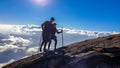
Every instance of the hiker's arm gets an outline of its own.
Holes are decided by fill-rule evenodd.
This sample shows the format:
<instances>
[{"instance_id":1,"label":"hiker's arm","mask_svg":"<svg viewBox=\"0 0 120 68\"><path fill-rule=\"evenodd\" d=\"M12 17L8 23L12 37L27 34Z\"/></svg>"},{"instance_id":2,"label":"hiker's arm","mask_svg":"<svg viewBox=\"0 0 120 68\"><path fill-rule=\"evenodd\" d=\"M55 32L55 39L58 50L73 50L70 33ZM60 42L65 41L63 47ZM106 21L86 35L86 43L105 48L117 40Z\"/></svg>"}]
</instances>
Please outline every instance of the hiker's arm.
<instances>
[{"instance_id":1,"label":"hiker's arm","mask_svg":"<svg viewBox=\"0 0 120 68\"><path fill-rule=\"evenodd\" d=\"M44 27L45 23L44 22L41 26L41 27L43 31Z\"/></svg>"},{"instance_id":2,"label":"hiker's arm","mask_svg":"<svg viewBox=\"0 0 120 68\"><path fill-rule=\"evenodd\" d=\"M59 31L56 29L56 32L59 34L63 32L63 30Z\"/></svg>"}]
</instances>

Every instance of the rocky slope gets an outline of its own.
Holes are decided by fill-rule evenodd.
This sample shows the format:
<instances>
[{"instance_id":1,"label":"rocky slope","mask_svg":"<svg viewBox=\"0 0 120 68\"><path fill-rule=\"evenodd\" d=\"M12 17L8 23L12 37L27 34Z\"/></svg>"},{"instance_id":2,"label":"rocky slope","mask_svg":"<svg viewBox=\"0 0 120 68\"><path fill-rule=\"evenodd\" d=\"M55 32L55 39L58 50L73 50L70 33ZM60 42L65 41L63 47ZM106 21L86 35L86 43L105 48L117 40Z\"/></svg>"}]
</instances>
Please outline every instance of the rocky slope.
<instances>
[{"instance_id":1,"label":"rocky slope","mask_svg":"<svg viewBox=\"0 0 120 68\"><path fill-rule=\"evenodd\" d=\"M106 37L102 37L94 39L88 40L81 42L74 43L64 47L57 49L56 52L51 51L44 53L37 54L29 57L27 58L22 59L7 65L2 68L120 68L120 34L116 34L118 35L113 35Z\"/></svg>"}]
</instances>

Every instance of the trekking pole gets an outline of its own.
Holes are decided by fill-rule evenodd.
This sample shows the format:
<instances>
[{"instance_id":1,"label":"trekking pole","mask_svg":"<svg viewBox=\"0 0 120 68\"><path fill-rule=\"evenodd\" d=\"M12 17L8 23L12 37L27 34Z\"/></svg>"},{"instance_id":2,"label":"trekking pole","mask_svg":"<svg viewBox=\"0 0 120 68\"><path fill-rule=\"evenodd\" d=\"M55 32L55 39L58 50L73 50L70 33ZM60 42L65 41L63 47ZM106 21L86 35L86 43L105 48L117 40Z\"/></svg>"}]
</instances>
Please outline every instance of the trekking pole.
<instances>
[{"instance_id":1,"label":"trekking pole","mask_svg":"<svg viewBox=\"0 0 120 68\"><path fill-rule=\"evenodd\" d=\"M62 48L64 45L64 38L63 35L64 37L63 32L63 26L62 28Z\"/></svg>"}]
</instances>

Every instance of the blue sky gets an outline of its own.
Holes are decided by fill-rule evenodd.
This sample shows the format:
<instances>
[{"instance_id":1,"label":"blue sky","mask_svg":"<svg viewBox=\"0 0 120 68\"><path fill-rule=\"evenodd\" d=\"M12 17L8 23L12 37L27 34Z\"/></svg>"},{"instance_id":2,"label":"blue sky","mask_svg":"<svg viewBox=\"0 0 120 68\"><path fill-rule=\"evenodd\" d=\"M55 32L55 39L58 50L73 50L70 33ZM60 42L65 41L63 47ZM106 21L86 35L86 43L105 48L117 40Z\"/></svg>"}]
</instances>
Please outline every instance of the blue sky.
<instances>
[{"instance_id":1,"label":"blue sky","mask_svg":"<svg viewBox=\"0 0 120 68\"><path fill-rule=\"evenodd\" d=\"M58 25L58 27L66 27L70 28L86 30L103 31L118 31L120 32L120 12L120 0L47 0L51 2L46 5L47 6L35 5L35 3L31 3L30 0L0 0L0 24L31 24L42 25L40 24L46 20L49 20L50 17L55 17L56 19L56 21L55 21Z\"/></svg>"}]
</instances>

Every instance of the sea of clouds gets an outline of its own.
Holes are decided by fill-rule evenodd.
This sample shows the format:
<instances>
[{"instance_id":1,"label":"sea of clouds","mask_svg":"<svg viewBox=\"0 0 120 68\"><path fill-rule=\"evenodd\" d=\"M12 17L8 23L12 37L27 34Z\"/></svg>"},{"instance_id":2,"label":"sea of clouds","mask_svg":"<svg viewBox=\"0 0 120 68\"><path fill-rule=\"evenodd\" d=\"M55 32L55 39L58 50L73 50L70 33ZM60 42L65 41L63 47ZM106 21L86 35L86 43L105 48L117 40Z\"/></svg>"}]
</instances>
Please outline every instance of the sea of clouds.
<instances>
[{"instance_id":1,"label":"sea of clouds","mask_svg":"<svg viewBox=\"0 0 120 68\"><path fill-rule=\"evenodd\" d=\"M37 25L14 25L0 24L0 67L1 67L6 64L13 62L22 58L24 58L28 56L30 56L39 52L39 45L41 37L41 31L42 31L40 27ZM64 33L63 31L64 39L64 46L65 46L72 43L77 42L83 41L89 39L100 37L107 36L115 34L117 34L120 32L103 32L93 31L81 30L77 30L68 28L64 28L63 27ZM58 43L57 48L61 47L62 45L62 34L55 34L57 35ZM53 41L51 45L51 50L53 49L54 41ZM57 28L60 30L63 28L61 28Z\"/></svg>"}]
</instances>

